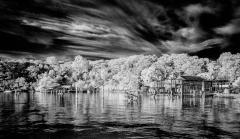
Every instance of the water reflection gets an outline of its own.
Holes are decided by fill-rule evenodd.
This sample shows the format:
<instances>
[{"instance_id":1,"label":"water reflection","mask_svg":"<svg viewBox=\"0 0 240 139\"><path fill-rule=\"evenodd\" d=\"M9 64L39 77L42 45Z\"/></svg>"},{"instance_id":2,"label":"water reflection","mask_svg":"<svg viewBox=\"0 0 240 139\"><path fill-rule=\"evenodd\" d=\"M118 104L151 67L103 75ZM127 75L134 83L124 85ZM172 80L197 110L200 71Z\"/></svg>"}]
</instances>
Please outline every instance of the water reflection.
<instances>
[{"instance_id":1,"label":"water reflection","mask_svg":"<svg viewBox=\"0 0 240 139\"><path fill-rule=\"evenodd\" d=\"M129 138L133 137L140 138L140 137L151 138L165 137L176 138L182 137L189 138L201 137L212 138L236 138L240 137L240 101L235 99L219 98L186 98L163 96L159 96L154 98L150 96L142 96L139 100L132 102L127 101L126 93L119 93L103 92L105 93L87 94L61 94L39 93L0 94L0 138L12 137L43 138L78 138L76 137L87 138L95 137L102 138Z\"/></svg>"}]
</instances>

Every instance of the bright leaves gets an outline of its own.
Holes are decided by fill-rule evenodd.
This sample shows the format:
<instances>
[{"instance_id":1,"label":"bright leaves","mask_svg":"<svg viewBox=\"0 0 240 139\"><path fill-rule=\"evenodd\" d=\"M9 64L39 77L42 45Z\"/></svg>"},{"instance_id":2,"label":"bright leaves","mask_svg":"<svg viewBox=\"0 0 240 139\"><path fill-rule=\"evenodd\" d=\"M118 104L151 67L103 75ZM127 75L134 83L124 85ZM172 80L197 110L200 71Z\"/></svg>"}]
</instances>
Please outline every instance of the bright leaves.
<instances>
[{"instance_id":1,"label":"bright leaves","mask_svg":"<svg viewBox=\"0 0 240 139\"><path fill-rule=\"evenodd\" d=\"M234 86L239 86L240 70L240 54L223 53L218 60L212 61L206 58L199 58L195 56L189 56L186 54L180 54L164 55L158 58L154 55L137 55L123 58L108 60L104 60L90 61L81 56L76 56L73 61L61 62L54 57L49 57L44 61L34 61L16 62L1 61L0 63L2 79L3 78L10 81L4 83L10 87L33 88L42 89L46 89L58 87L62 85L68 85L80 88L86 90L92 88L98 88L103 87L110 89L119 89L124 90L128 89L135 90L139 89L143 86L154 86L156 82L159 82L171 79L175 79L179 76L185 74L185 75L200 76L208 80L225 79L234 82ZM17 72L20 68L22 72Z\"/></svg>"}]
</instances>

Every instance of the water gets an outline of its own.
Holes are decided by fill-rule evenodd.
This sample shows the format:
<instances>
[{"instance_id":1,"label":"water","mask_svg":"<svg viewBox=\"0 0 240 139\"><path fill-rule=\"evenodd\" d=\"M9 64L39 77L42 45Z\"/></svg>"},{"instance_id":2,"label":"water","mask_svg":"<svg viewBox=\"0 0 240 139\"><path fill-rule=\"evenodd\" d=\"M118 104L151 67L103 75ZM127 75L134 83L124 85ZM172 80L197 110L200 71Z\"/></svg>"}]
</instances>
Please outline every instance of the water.
<instances>
[{"instance_id":1,"label":"water","mask_svg":"<svg viewBox=\"0 0 240 139\"><path fill-rule=\"evenodd\" d=\"M144 96L137 101L129 102L125 94L121 93L106 93L90 94L63 94L65 95L41 93L0 94L0 138L21 138L48 139L52 138L63 139L81 138L98 139L104 138L105 139L111 138L115 139L122 138L240 138L240 101L236 99L222 98L187 98L183 99L175 97L161 96L154 98L150 96Z\"/></svg>"}]
</instances>

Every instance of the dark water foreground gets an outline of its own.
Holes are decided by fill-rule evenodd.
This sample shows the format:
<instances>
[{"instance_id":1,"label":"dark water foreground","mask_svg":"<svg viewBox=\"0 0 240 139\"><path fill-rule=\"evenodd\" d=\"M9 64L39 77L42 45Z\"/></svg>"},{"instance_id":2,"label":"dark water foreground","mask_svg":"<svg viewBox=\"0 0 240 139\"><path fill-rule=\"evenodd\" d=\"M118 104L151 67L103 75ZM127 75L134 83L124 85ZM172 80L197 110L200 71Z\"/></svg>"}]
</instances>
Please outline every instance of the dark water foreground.
<instances>
[{"instance_id":1,"label":"dark water foreground","mask_svg":"<svg viewBox=\"0 0 240 139\"><path fill-rule=\"evenodd\" d=\"M223 98L188 98L184 99L176 98L171 98L167 96L160 96L155 99L149 96L144 96L137 102L129 103L124 94L119 93L81 94L76 95L74 94L63 94L65 95L39 93L29 94L25 93L17 94L6 94L0 93L0 138L18 138L48 139L55 138L59 139L86 138L94 139L123 138L240 138L240 101L235 99Z\"/></svg>"}]
</instances>

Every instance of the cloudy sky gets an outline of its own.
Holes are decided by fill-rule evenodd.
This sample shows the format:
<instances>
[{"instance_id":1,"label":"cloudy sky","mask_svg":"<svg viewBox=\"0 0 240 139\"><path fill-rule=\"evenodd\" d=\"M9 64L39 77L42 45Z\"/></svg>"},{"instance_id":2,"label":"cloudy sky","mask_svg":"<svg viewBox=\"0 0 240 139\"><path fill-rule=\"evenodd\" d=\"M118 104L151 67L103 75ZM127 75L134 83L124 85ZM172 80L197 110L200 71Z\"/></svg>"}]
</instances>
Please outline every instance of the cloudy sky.
<instances>
[{"instance_id":1,"label":"cloudy sky","mask_svg":"<svg viewBox=\"0 0 240 139\"><path fill-rule=\"evenodd\" d=\"M239 52L240 36L240 4L239 0L151 0L23 0L0 0L0 38L1 42L0 51L0 55L19 57L44 57L52 55L65 58L81 55L91 58L113 58L127 56L137 54L153 54L160 55L166 53L187 53L204 57L217 58L220 53L228 51L235 53Z\"/></svg>"}]
</instances>

